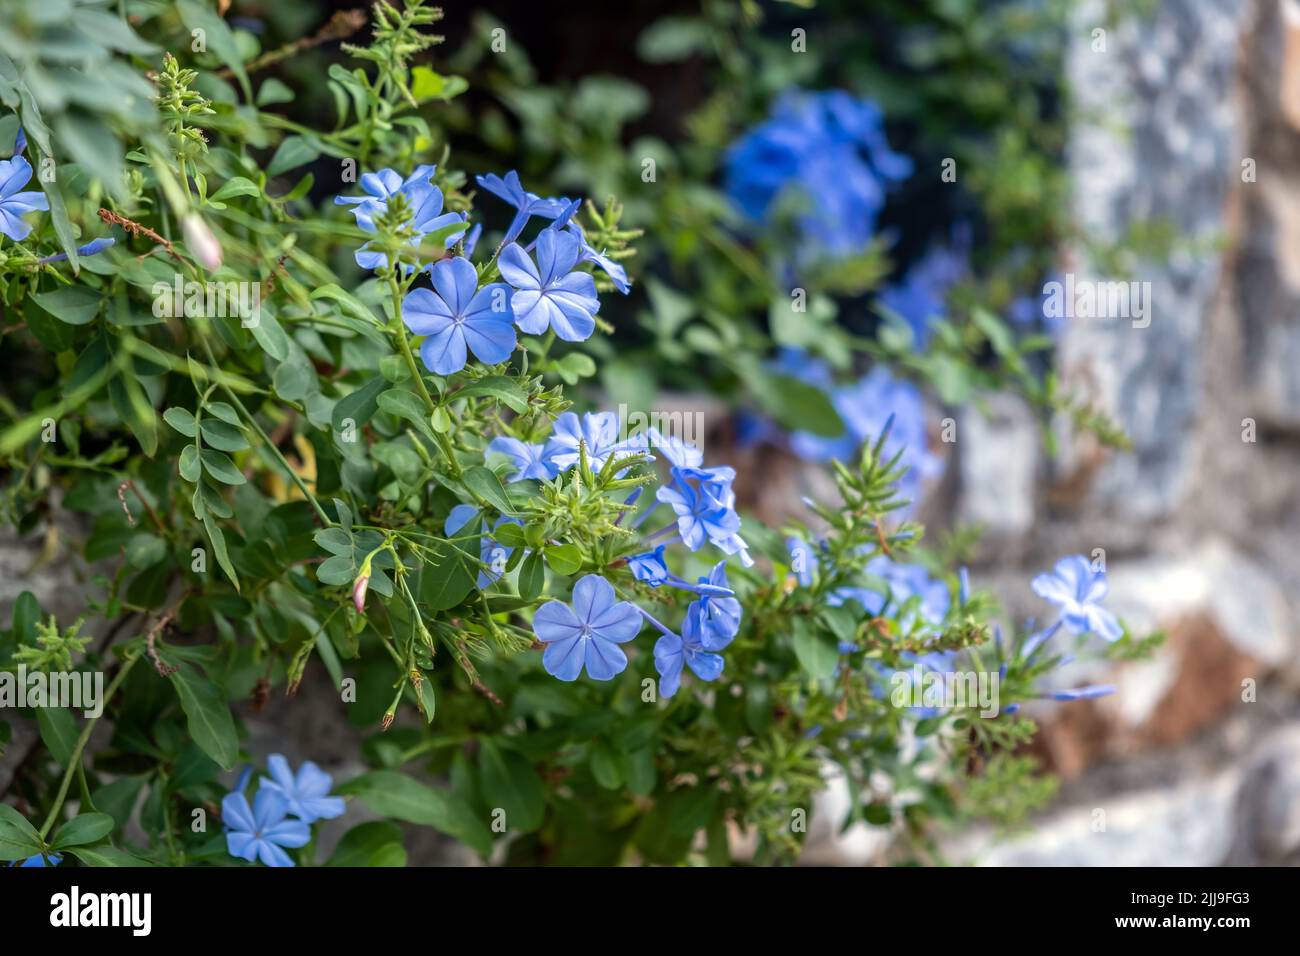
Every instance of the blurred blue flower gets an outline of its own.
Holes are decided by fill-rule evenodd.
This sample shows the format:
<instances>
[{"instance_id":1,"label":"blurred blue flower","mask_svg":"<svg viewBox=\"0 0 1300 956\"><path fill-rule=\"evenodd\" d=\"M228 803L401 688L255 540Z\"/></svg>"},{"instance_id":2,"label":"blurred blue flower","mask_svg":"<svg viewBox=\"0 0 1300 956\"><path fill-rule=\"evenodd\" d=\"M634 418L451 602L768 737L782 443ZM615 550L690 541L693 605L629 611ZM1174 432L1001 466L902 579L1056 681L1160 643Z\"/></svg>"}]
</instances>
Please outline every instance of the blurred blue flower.
<instances>
[{"instance_id":1,"label":"blurred blue flower","mask_svg":"<svg viewBox=\"0 0 1300 956\"><path fill-rule=\"evenodd\" d=\"M14 863L10 864L11 867L24 868L36 868L50 866L58 866L62 861L63 857L59 854L51 853L47 861L43 855L37 854L31 856L18 863Z\"/></svg>"},{"instance_id":2,"label":"blurred blue flower","mask_svg":"<svg viewBox=\"0 0 1300 956\"><path fill-rule=\"evenodd\" d=\"M1122 637L1123 629L1114 615L1098 604L1109 591L1105 571L1094 571L1085 557L1079 554L1059 559L1052 572L1040 574L1030 584L1036 595L1060 607L1060 622L1067 630L1076 635L1094 633L1110 643Z\"/></svg>"},{"instance_id":3,"label":"blurred blue flower","mask_svg":"<svg viewBox=\"0 0 1300 956\"><path fill-rule=\"evenodd\" d=\"M503 283L492 283L479 290L477 272L468 259L456 257L437 261L431 268L432 290L421 288L412 290L402 302L402 321L414 334L427 336L420 348L421 358L428 369L437 374L448 375L463 369L468 361L467 349L483 363L494 364L506 361L514 349L516 337L510 305L510 288Z\"/></svg>"},{"instance_id":4,"label":"blurred blue flower","mask_svg":"<svg viewBox=\"0 0 1300 956\"><path fill-rule=\"evenodd\" d=\"M345 810L345 802L342 797L328 795L332 786L332 777L320 769L314 762L306 761L300 767L296 775L292 771L286 758L280 754L271 754L268 758L268 769L272 777L261 781L259 791L263 789L270 790L284 798L288 812L308 824L323 819L332 819L342 815Z\"/></svg>"},{"instance_id":5,"label":"blurred blue flower","mask_svg":"<svg viewBox=\"0 0 1300 956\"><path fill-rule=\"evenodd\" d=\"M76 252L79 257L86 257L98 254L115 244L115 239L111 237L101 237L77 248ZM67 253L58 253L38 259L39 264L45 264L57 261L62 261L68 258Z\"/></svg>"},{"instance_id":6,"label":"blurred blue flower","mask_svg":"<svg viewBox=\"0 0 1300 956\"><path fill-rule=\"evenodd\" d=\"M823 461L833 458L850 460L864 442L875 442L888 425L889 431L881 452L887 460L901 451L900 465L907 470L900 482L900 491L913 502L919 497L924 482L941 475L944 469L943 461L928 450L929 437L922 394L916 386L906 380L895 378L884 365L878 365L855 384L836 388L831 393L832 403L846 427L845 433L833 439L807 432L794 432L790 438L791 449L804 460Z\"/></svg>"},{"instance_id":7,"label":"blurred blue flower","mask_svg":"<svg viewBox=\"0 0 1300 956\"><path fill-rule=\"evenodd\" d=\"M555 477L556 469L553 464L545 455L545 446L541 443L527 443L508 436L498 436L488 444L486 452L506 455L516 468L510 479L514 481L531 479L546 480Z\"/></svg>"},{"instance_id":8,"label":"blurred blue flower","mask_svg":"<svg viewBox=\"0 0 1300 956\"><path fill-rule=\"evenodd\" d=\"M515 242L504 247L498 262L502 277L515 289L511 302L517 324L525 333L540 334L551 328L561 340L580 341L587 339L595 329L594 315L600 310L593 277L589 273L573 271L580 254L579 240L575 235L548 228L542 231L536 242L536 262Z\"/></svg>"},{"instance_id":9,"label":"blurred blue flower","mask_svg":"<svg viewBox=\"0 0 1300 956\"><path fill-rule=\"evenodd\" d=\"M946 296L949 289L969 274L968 245L959 239L951 246L933 246L912 266L901 281L885 287L878 296L879 303L894 311L906 321L913 333L914 345L918 351L924 349L929 341L931 320L946 316Z\"/></svg>"},{"instance_id":10,"label":"blurred blue flower","mask_svg":"<svg viewBox=\"0 0 1300 956\"><path fill-rule=\"evenodd\" d=\"M251 806L242 792L230 792L222 800L222 819L227 827L227 848L230 855L252 862L258 860L269 867L291 867L296 865L283 848L300 848L310 841L310 826L304 821L287 817L289 805L285 797L273 790L262 787L258 791Z\"/></svg>"},{"instance_id":11,"label":"blurred blue flower","mask_svg":"<svg viewBox=\"0 0 1300 956\"><path fill-rule=\"evenodd\" d=\"M0 233L15 241L21 241L29 235L32 227L20 217L34 211L46 211L50 208L45 193L38 191L19 192L32 178L32 165L16 150L11 159L0 161Z\"/></svg>"},{"instance_id":12,"label":"blurred blue flower","mask_svg":"<svg viewBox=\"0 0 1300 956\"><path fill-rule=\"evenodd\" d=\"M770 225L781 212L793 211L798 232L798 263L841 258L863 252L869 247L888 186L911 175L911 160L890 150L882 129L883 116L876 104L854 98L845 91L808 92L791 90L778 99L769 118L732 145L726 153L725 189L742 212L752 221Z\"/></svg>"},{"instance_id":13,"label":"blurred blue flower","mask_svg":"<svg viewBox=\"0 0 1300 956\"><path fill-rule=\"evenodd\" d=\"M531 217L536 216L554 220L563 215L572 215L571 202L566 198L543 198L524 190L516 171L511 170L502 178L495 174L477 175L476 181L480 187L510 204L517 211L502 241L504 245L510 243L519 236Z\"/></svg>"},{"instance_id":14,"label":"blurred blue flower","mask_svg":"<svg viewBox=\"0 0 1300 956\"><path fill-rule=\"evenodd\" d=\"M615 589L602 577L589 573L574 585L571 605L558 601L549 601L538 609L533 618L533 629L538 639L547 645L543 655L544 670L563 681L576 681L584 666L592 679L602 681L610 680L626 668L627 658L620 645L634 639L642 625L640 611L628 601L616 601Z\"/></svg>"}]
</instances>

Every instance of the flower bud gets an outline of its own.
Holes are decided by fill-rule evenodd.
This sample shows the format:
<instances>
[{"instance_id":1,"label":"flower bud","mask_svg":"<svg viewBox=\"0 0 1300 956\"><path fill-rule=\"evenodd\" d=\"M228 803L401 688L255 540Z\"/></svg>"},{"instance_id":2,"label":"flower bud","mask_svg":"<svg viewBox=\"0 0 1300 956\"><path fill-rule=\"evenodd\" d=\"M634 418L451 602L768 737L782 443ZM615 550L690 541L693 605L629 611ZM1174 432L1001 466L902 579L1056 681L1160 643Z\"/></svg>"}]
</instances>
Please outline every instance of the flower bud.
<instances>
[{"instance_id":1,"label":"flower bud","mask_svg":"<svg viewBox=\"0 0 1300 956\"><path fill-rule=\"evenodd\" d=\"M190 252L206 270L213 271L220 268L224 256L219 242L205 221L196 213L189 213L184 217L182 225L185 243Z\"/></svg>"},{"instance_id":2,"label":"flower bud","mask_svg":"<svg viewBox=\"0 0 1300 956\"><path fill-rule=\"evenodd\" d=\"M354 583L352 594L354 605L358 613L364 613L364 608L370 577L368 573L357 577Z\"/></svg>"}]
</instances>

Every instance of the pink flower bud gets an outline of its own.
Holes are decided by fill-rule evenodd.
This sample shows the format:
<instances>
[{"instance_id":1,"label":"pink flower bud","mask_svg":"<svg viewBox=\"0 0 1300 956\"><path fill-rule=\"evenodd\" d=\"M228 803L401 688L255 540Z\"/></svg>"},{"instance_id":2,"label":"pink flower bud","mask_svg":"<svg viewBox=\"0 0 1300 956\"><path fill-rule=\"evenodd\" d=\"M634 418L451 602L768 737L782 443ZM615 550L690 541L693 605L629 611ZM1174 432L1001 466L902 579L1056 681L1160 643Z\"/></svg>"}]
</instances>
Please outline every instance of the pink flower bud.
<instances>
[{"instance_id":1,"label":"pink flower bud","mask_svg":"<svg viewBox=\"0 0 1300 956\"><path fill-rule=\"evenodd\" d=\"M364 574L355 579L352 595L354 605L358 613L364 613L364 607L370 578L369 574Z\"/></svg>"},{"instance_id":2,"label":"pink flower bud","mask_svg":"<svg viewBox=\"0 0 1300 956\"><path fill-rule=\"evenodd\" d=\"M222 266L223 252L217 239L202 217L195 213L188 213L183 220L183 234L186 245L191 253L206 270L214 271Z\"/></svg>"}]
</instances>

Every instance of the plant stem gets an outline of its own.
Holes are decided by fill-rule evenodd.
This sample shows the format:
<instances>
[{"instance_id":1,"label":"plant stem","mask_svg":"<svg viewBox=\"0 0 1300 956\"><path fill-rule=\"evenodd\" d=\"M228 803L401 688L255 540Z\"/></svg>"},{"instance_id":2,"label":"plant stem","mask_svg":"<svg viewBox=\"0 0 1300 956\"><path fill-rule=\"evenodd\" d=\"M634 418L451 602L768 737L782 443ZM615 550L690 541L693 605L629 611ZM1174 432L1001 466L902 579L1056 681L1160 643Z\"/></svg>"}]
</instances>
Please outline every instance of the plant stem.
<instances>
[{"instance_id":1,"label":"plant stem","mask_svg":"<svg viewBox=\"0 0 1300 956\"><path fill-rule=\"evenodd\" d=\"M137 650L135 654L127 657L117 674L106 690L100 716L89 718L76 743L53 805L39 832L40 838L44 840L56 821L65 801L74 774L81 765L81 756L98 721L107 705L126 678L134 664L141 657L141 652Z\"/></svg>"}]
</instances>

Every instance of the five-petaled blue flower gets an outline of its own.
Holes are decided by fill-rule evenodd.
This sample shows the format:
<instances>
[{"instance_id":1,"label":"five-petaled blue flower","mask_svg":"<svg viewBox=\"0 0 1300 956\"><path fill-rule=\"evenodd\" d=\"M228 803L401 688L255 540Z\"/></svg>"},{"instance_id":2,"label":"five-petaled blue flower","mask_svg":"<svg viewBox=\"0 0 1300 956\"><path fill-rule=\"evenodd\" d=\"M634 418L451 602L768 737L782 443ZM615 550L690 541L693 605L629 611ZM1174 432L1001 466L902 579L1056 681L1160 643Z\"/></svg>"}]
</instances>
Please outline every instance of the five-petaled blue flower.
<instances>
[{"instance_id":1,"label":"five-petaled blue flower","mask_svg":"<svg viewBox=\"0 0 1300 956\"><path fill-rule=\"evenodd\" d=\"M486 452L504 454L512 461L516 470L510 478L515 481L531 479L546 480L555 477L556 469L554 465L545 455L545 446L541 443L527 443L508 436L498 436L488 444Z\"/></svg>"},{"instance_id":2,"label":"five-petaled blue flower","mask_svg":"<svg viewBox=\"0 0 1300 956\"><path fill-rule=\"evenodd\" d=\"M535 247L536 263L518 243L509 243L502 252L499 261L500 275L516 289L511 300L516 322L525 333L539 334L551 328L561 340L580 341L587 339L595 329L594 317L600 308L594 281L589 273L573 271L581 252L579 238L573 234L548 228L539 235Z\"/></svg>"},{"instance_id":3,"label":"five-petaled blue flower","mask_svg":"<svg viewBox=\"0 0 1300 956\"><path fill-rule=\"evenodd\" d=\"M743 540L739 535L740 519L735 510L735 496L731 486L736 472L730 467L695 468L674 466L671 470L671 482L656 491L658 500L671 506L677 516L678 530L683 541L693 552L709 541L725 553L739 555L743 564L750 567L754 563Z\"/></svg>"},{"instance_id":4,"label":"five-petaled blue flower","mask_svg":"<svg viewBox=\"0 0 1300 956\"><path fill-rule=\"evenodd\" d=\"M411 225L418 234L413 243L417 244L424 235L458 224L468 225L466 218L458 213L442 213L444 198L442 191L431 182L436 169L435 165L421 165L404 181L396 171L388 169L362 175L360 183L367 196L335 196L336 204L351 205L356 222L366 232L376 232L375 220L387 210L388 202L393 195L400 194L405 198L412 212ZM359 267L370 270L379 268L385 264L386 254L371 250L368 243L354 254ZM459 239L460 231L454 231L444 239L444 246L449 248Z\"/></svg>"},{"instance_id":5,"label":"five-petaled blue flower","mask_svg":"<svg viewBox=\"0 0 1300 956\"><path fill-rule=\"evenodd\" d=\"M636 580L654 587L658 587L670 579L671 575L664 559L665 545L661 544L651 551L632 555L627 558L628 566Z\"/></svg>"},{"instance_id":6,"label":"five-petaled blue flower","mask_svg":"<svg viewBox=\"0 0 1300 956\"><path fill-rule=\"evenodd\" d=\"M562 216L572 216L573 204L566 198L543 198L524 190L516 171L511 170L502 178L494 174L479 175L475 177L479 186L510 204L518 211L506 232L503 243L510 243L519 236L532 215L554 220Z\"/></svg>"},{"instance_id":7,"label":"five-petaled blue flower","mask_svg":"<svg viewBox=\"0 0 1300 956\"><path fill-rule=\"evenodd\" d=\"M428 369L443 376L462 370L467 362L467 348L481 361L490 364L506 361L515 347L516 337L509 301L511 289L503 283L494 283L479 289L477 271L466 258L457 257L436 262L431 268L432 290L422 288L411 291L402 302L402 320L412 332L427 337L420 347L421 358Z\"/></svg>"},{"instance_id":8,"label":"five-petaled blue flower","mask_svg":"<svg viewBox=\"0 0 1300 956\"><path fill-rule=\"evenodd\" d=\"M49 209L48 200L44 193L39 191L19 192L31 179L32 167L26 158L15 152L11 159L0 161L0 232L14 241L21 241L29 235L32 227L20 217L32 211L45 211Z\"/></svg>"},{"instance_id":9,"label":"five-petaled blue flower","mask_svg":"<svg viewBox=\"0 0 1300 956\"><path fill-rule=\"evenodd\" d=\"M1085 557L1079 554L1059 559L1052 572L1040 574L1033 579L1031 586L1035 593L1044 599L1060 607L1060 622L1069 632L1079 635L1091 632L1112 643L1123 635L1123 629L1114 614L1098 605L1108 592L1105 571L1094 571Z\"/></svg>"},{"instance_id":10,"label":"five-petaled blue flower","mask_svg":"<svg viewBox=\"0 0 1300 956\"><path fill-rule=\"evenodd\" d=\"M285 797L273 790L262 786L255 795L252 808L242 792L227 793L222 802L222 818L227 827L227 849L231 855L251 862L258 860L269 867L291 867L295 864L283 848L300 848L310 841L310 826L304 821L287 817L289 805Z\"/></svg>"},{"instance_id":11,"label":"five-petaled blue flower","mask_svg":"<svg viewBox=\"0 0 1300 956\"><path fill-rule=\"evenodd\" d=\"M673 697L680 686L684 666L689 667L701 680L712 681L720 677L725 665L723 657L706 649L703 642L702 616L697 601L688 608L680 636L666 631L657 641L654 648L654 657L656 668L660 676L659 691L663 697Z\"/></svg>"},{"instance_id":12,"label":"five-petaled blue flower","mask_svg":"<svg viewBox=\"0 0 1300 956\"><path fill-rule=\"evenodd\" d=\"M323 819L332 819L342 815L345 810L344 798L328 795L332 785L332 777L320 769L314 762L305 761L294 775L285 757L280 754L271 754L268 759L268 768L272 779L262 779L259 790L271 790L285 799L288 813L295 815L307 824Z\"/></svg>"},{"instance_id":13,"label":"five-petaled blue flower","mask_svg":"<svg viewBox=\"0 0 1300 956\"><path fill-rule=\"evenodd\" d=\"M564 681L575 681L585 665L588 674L593 680L608 681L626 668L627 658L620 645L633 639L641 629L642 621L639 610L629 602L617 601L613 586L601 576L590 574L580 579L573 588L572 606L556 601L549 601L536 611L532 627L538 639L547 645L543 655L543 666L547 672Z\"/></svg>"},{"instance_id":14,"label":"five-petaled blue flower","mask_svg":"<svg viewBox=\"0 0 1300 956\"><path fill-rule=\"evenodd\" d=\"M568 231L576 235L580 244L580 252L579 261L589 261L604 271L620 293L627 295L630 291L630 281L623 266L597 250L589 244L580 225L575 221L566 226Z\"/></svg>"}]
</instances>

